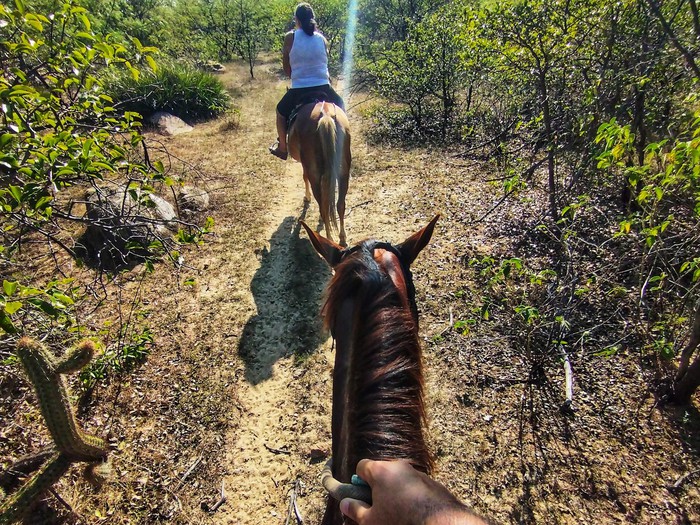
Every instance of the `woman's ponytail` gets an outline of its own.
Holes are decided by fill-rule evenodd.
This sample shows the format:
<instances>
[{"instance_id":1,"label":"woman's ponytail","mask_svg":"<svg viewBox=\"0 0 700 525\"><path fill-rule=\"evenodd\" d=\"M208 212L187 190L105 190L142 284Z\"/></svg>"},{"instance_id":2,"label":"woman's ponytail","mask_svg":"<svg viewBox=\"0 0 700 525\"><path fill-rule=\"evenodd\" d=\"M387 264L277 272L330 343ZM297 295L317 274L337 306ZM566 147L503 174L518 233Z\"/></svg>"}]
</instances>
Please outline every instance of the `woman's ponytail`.
<instances>
[{"instance_id":1,"label":"woman's ponytail","mask_svg":"<svg viewBox=\"0 0 700 525\"><path fill-rule=\"evenodd\" d=\"M302 29L307 35L312 36L317 28L317 24L314 17L314 13L312 7L307 3L301 3L297 5L295 12L295 16L299 23Z\"/></svg>"}]
</instances>

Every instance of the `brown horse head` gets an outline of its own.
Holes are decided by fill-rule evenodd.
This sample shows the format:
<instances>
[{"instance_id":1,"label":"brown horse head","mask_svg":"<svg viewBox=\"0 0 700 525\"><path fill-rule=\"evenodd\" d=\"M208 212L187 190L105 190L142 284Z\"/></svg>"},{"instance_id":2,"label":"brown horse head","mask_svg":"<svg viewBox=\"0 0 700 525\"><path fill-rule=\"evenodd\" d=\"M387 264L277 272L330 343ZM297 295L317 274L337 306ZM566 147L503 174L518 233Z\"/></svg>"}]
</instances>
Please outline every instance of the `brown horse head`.
<instances>
[{"instance_id":1,"label":"brown horse head","mask_svg":"<svg viewBox=\"0 0 700 525\"><path fill-rule=\"evenodd\" d=\"M302 106L289 132L289 152L294 159L302 163L306 192L306 202L310 201L311 190L319 206L320 215L328 237L332 237L334 232L339 232L339 241L341 245L346 245L346 236L344 228L345 200L348 189L351 160L350 143L351 139L349 123L346 115L341 108L329 102L322 101Z\"/></svg>"},{"instance_id":2,"label":"brown horse head","mask_svg":"<svg viewBox=\"0 0 700 525\"><path fill-rule=\"evenodd\" d=\"M428 225L398 245L368 240L347 249L317 234L302 222L316 250L334 268L335 273L329 285L323 312L325 322L336 341L336 354L333 377L332 443L333 478L342 483L348 483L360 459L407 459L419 470L429 473L433 463L424 440L425 413L423 399L423 378L415 296L410 265L430 240L437 220L437 215ZM342 522L337 503L329 501L323 523L335 525Z\"/></svg>"}]
</instances>

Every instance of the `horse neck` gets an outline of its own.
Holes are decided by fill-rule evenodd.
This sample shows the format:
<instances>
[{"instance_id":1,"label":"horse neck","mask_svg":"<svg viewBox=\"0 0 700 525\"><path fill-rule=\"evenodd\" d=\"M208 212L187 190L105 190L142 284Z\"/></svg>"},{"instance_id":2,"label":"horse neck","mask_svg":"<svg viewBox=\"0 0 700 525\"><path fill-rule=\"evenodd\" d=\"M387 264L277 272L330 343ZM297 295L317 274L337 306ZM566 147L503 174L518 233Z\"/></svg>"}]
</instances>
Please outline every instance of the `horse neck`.
<instances>
[{"instance_id":1,"label":"horse neck","mask_svg":"<svg viewBox=\"0 0 700 525\"><path fill-rule=\"evenodd\" d=\"M380 459L408 459L418 468L426 472L430 470L432 462L423 437L424 414L422 364L416 324L410 307L387 278L368 286L365 282L358 292L337 300L335 305L327 304L328 313L332 315L331 326L336 342L336 356L333 381L332 452L334 458L334 473L339 480L347 482L355 471L356 464L361 458Z\"/></svg>"}]
</instances>

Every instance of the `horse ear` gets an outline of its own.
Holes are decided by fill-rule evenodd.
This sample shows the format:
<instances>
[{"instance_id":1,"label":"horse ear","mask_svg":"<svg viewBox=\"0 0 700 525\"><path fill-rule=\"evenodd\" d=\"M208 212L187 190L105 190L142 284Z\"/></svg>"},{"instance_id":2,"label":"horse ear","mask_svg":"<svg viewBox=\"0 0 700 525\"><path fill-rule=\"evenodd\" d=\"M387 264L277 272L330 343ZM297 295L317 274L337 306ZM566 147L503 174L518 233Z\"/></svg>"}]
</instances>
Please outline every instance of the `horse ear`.
<instances>
[{"instance_id":1,"label":"horse ear","mask_svg":"<svg viewBox=\"0 0 700 525\"><path fill-rule=\"evenodd\" d=\"M435 225L440 216L439 213L423 228L407 239L397 247L402 255L403 261L406 264L410 266L414 261L419 253L429 242L433 233Z\"/></svg>"},{"instance_id":2,"label":"horse ear","mask_svg":"<svg viewBox=\"0 0 700 525\"><path fill-rule=\"evenodd\" d=\"M341 246L330 240L323 237L311 229L304 221L300 221L301 224L305 229L315 249L327 262L331 267L335 267L340 262L343 249Z\"/></svg>"}]
</instances>

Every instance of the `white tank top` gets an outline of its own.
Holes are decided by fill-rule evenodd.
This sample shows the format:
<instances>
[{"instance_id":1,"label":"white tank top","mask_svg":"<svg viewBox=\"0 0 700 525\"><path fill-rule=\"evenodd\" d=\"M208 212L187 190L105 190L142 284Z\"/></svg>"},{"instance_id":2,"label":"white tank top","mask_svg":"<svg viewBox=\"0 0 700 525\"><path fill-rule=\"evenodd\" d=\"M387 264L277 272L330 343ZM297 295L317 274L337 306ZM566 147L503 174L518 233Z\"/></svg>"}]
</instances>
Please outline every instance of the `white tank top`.
<instances>
[{"instance_id":1,"label":"white tank top","mask_svg":"<svg viewBox=\"0 0 700 525\"><path fill-rule=\"evenodd\" d=\"M292 88L299 88L319 86L329 84L329 75L327 63L327 55L324 38L320 33L316 32L311 36L307 35L303 30L297 29L294 34L294 38L289 57L292 74L291 73Z\"/></svg>"}]
</instances>

